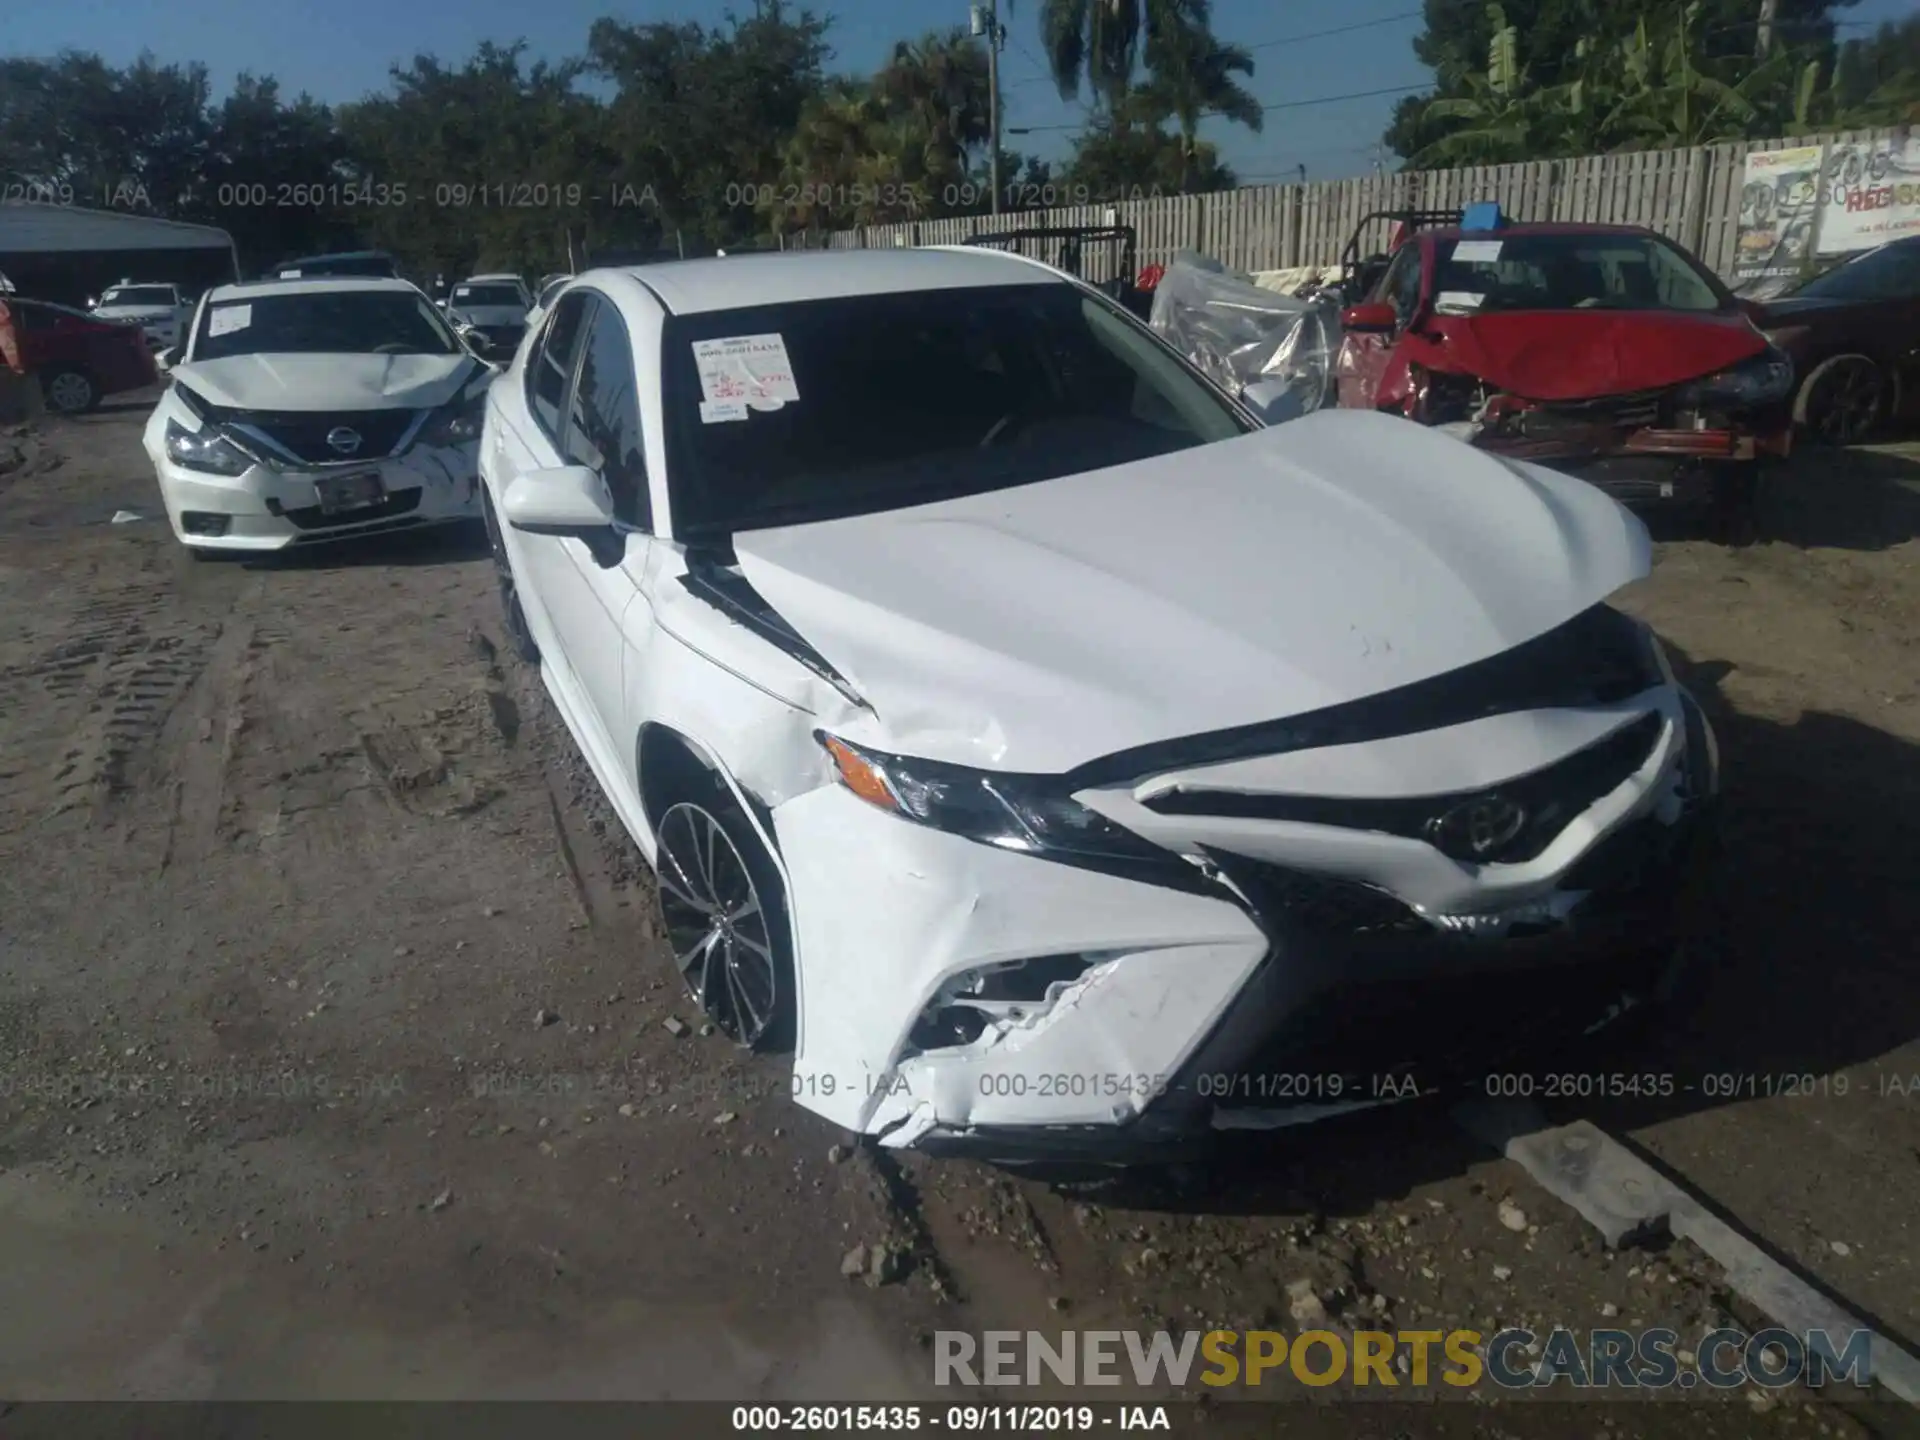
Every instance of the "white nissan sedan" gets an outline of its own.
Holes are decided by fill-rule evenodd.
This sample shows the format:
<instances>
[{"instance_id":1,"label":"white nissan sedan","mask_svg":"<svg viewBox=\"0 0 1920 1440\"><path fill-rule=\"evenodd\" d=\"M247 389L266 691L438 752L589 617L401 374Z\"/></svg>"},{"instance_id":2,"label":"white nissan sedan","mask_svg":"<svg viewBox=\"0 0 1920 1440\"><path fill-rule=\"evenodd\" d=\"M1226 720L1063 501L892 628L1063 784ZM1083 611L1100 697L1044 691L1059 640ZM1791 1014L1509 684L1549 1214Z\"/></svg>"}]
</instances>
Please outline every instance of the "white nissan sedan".
<instances>
[{"instance_id":1,"label":"white nissan sedan","mask_svg":"<svg viewBox=\"0 0 1920 1440\"><path fill-rule=\"evenodd\" d=\"M476 457L485 388L496 372L463 345L423 292L399 279L348 277L219 286L202 301L183 351L168 354L170 384L146 426L143 438L173 531L196 556L218 551L262 551L477 517Z\"/></svg>"},{"instance_id":2,"label":"white nissan sedan","mask_svg":"<svg viewBox=\"0 0 1920 1440\"><path fill-rule=\"evenodd\" d=\"M761 255L589 272L572 282L489 396L481 453L483 494L507 623L657 877L669 941L692 996L735 1042L793 1049L792 1093L804 1107L883 1142L1023 1159L1122 1159L1184 1152L1219 1129L1274 1127L1438 1089L1510 1059L1517 1039L1554 1044L1666 992L1682 972L1719 779L1714 739L1648 630L1605 602L1650 564L1645 528L1596 488L1379 414L1325 411L1268 430L1097 290L1036 262L975 248Z\"/></svg>"}]
</instances>

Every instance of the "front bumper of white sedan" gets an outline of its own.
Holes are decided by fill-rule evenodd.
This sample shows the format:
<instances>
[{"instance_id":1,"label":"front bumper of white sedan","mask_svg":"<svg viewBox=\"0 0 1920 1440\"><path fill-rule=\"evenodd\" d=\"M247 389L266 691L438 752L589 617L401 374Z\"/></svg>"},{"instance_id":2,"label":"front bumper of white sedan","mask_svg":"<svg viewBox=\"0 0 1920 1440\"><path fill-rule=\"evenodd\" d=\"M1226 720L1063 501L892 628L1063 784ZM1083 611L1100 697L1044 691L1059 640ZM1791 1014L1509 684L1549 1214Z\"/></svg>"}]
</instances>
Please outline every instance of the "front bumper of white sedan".
<instances>
[{"instance_id":1,"label":"front bumper of white sedan","mask_svg":"<svg viewBox=\"0 0 1920 1440\"><path fill-rule=\"evenodd\" d=\"M1599 1028L1669 985L1696 921L1714 828L1717 765L1704 715L1674 687L1576 720L1594 740L1531 775L1500 783L1500 794L1553 796L1555 836L1514 864L1464 864L1425 840L1329 819L1278 818L1291 797L1241 773L1227 802L1202 768L1178 777L1203 799L1155 810L1167 788L1150 780L1080 793L1079 800L1169 850L1165 873L1111 873L980 842L900 818L833 784L772 807L796 943L800 1022L792 1091L800 1104L884 1144L1009 1160L1117 1162L1192 1154L1220 1130L1269 1129L1435 1093L1484 1093L1488 1077ZM1557 723L1531 714L1413 738L1441 756ZM1394 761L1396 740L1319 754L1359 775ZM1473 799L1431 794L1425 802L1355 800L1355 808L1436 802L1450 814Z\"/></svg>"},{"instance_id":2,"label":"front bumper of white sedan","mask_svg":"<svg viewBox=\"0 0 1920 1440\"><path fill-rule=\"evenodd\" d=\"M393 531L478 519L477 440L449 446L416 445L399 455L363 464L300 468L278 468L257 464L234 477L183 467L157 447L149 447L165 508L176 537L191 548L231 551L272 551ZM324 509L320 486L350 476L378 476L379 498L350 508Z\"/></svg>"}]
</instances>

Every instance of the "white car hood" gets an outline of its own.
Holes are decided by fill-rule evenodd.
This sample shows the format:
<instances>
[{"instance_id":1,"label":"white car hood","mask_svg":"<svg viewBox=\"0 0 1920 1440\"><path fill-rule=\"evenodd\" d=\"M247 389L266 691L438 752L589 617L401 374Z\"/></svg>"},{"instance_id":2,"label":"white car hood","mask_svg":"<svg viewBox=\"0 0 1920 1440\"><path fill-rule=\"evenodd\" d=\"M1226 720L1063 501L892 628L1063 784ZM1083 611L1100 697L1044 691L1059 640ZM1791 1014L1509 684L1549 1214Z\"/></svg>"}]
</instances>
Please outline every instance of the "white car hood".
<instances>
[{"instance_id":1,"label":"white car hood","mask_svg":"<svg viewBox=\"0 0 1920 1440\"><path fill-rule=\"evenodd\" d=\"M872 706L878 724L863 737L909 754L1010 771L1055 772L1137 745L1294 715L1422 680L1506 650L1554 627L1648 572L1651 553L1644 525L1594 487L1537 467L1506 462L1410 422L1372 413L1325 411L1230 441L1005 491L878 514L735 535L735 552L746 579Z\"/></svg>"},{"instance_id":2,"label":"white car hood","mask_svg":"<svg viewBox=\"0 0 1920 1440\"><path fill-rule=\"evenodd\" d=\"M321 411L435 407L448 401L484 367L469 355L255 354L179 364L169 373L211 404L229 408L269 411Z\"/></svg>"}]
</instances>

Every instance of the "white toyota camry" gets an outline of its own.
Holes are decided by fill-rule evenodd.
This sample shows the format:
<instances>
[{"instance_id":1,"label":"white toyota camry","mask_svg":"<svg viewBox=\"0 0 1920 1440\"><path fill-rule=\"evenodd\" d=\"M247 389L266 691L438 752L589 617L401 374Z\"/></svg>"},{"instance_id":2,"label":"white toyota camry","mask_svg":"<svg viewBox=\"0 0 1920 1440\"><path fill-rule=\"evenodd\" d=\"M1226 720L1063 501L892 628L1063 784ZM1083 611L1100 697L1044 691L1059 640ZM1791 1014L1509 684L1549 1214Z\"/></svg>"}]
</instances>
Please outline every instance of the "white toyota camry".
<instances>
[{"instance_id":1,"label":"white toyota camry","mask_svg":"<svg viewBox=\"0 0 1920 1440\"><path fill-rule=\"evenodd\" d=\"M168 354L170 382L142 437L175 535L194 552L276 549L434 523L473 519L478 513L476 459L485 388L496 372L461 343L424 293L403 280L357 277L222 285L202 299L183 350Z\"/></svg>"},{"instance_id":2,"label":"white toyota camry","mask_svg":"<svg viewBox=\"0 0 1920 1440\"><path fill-rule=\"evenodd\" d=\"M1659 994L1679 976L1719 782L1713 736L1649 631L1605 602L1650 564L1645 528L1596 488L1382 415L1328 411L1266 430L1132 317L1090 288L1041 264L978 249L747 256L588 272L572 281L489 396L482 447L483 494L509 632L543 679L633 840L653 863L677 965L717 1029L753 1047L791 1046L798 1102L881 1142L1042 1159L1171 1154L1222 1128L1271 1127L1477 1080L1515 1044L1578 1035Z\"/></svg>"}]
</instances>

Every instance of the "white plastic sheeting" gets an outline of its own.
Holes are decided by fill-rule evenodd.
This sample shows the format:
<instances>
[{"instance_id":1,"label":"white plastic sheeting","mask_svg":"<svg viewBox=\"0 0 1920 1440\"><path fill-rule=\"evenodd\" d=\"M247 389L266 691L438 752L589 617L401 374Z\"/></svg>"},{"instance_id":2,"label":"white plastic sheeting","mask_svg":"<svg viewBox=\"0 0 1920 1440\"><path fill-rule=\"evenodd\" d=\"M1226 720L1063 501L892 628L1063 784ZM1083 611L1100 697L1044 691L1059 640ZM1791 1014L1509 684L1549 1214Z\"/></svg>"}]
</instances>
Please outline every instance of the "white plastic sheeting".
<instances>
[{"instance_id":1,"label":"white plastic sheeting","mask_svg":"<svg viewBox=\"0 0 1920 1440\"><path fill-rule=\"evenodd\" d=\"M1330 394L1332 364L1340 341L1337 304L1332 298L1299 299L1261 286L1250 276L1229 270L1213 258L1184 250L1178 251L1155 287L1150 325L1220 385L1244 399L1273 423L1321 408Z\"/></svg>"}]
</instances>

